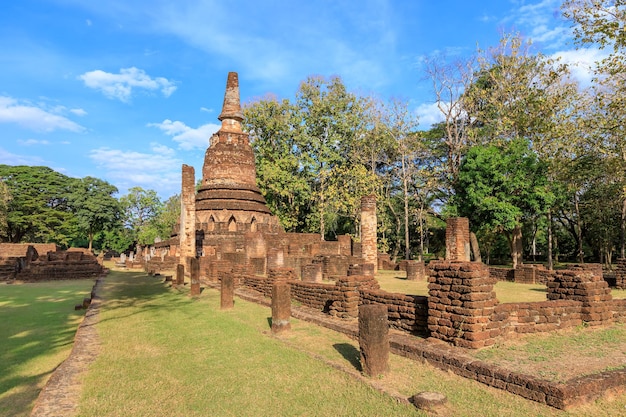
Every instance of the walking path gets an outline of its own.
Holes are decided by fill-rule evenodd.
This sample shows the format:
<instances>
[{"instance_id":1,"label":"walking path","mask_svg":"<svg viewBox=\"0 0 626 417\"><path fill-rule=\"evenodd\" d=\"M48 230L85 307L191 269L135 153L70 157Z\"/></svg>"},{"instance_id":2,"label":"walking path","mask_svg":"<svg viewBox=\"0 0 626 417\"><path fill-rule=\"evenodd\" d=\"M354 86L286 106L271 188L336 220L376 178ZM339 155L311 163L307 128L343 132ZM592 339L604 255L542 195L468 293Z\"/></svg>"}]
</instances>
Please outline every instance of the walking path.
<instances>
[{"instance_id":1,"label":"walking path","mask_svg":"<svg viewBox=\"0 0 626 417\"><path fill-rule=\"evenodd\" d=\"M61 416L68 417L76 415L80 395L81 377L88 367L96 358L99 352L100 343L96 328L101 300L98 294L104 277L99 277L96 281L92 294L95 294L82 322L78 328L75 336L73 348L69 356L60 366L56 368L38 397L30 417L56 417Z\"/></svg>"}]
</instances>

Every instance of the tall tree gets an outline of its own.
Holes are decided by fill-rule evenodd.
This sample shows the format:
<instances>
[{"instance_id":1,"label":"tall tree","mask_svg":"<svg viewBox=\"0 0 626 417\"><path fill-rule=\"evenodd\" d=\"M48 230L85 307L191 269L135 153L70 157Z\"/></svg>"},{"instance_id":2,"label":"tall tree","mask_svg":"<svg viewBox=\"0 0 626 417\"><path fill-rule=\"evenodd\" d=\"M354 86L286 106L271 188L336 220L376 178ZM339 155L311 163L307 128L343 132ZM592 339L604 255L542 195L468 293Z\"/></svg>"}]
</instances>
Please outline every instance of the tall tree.
<instances>
[{"instance_id":1,"label":"tall tree","mask_svg":"<svg viewBox=\"0 0 626 417\"><path fill-rule=\"evenodd\" d=\"M245 105L243 110L244 114L244 128L249 132L255 155L257 172L257 183L267 201L269 208L280 220L285 230L293 232L301 230L305 225L305 220L309 212L309 203L311 199L311 187L307 177L302 172L300 162L302 148L299 131L301 119L295 106L285 99L281 101L271 95Z\"/></svg>"},{"instance_id":2,"label":"tall tree","mask_svg":"<svg viewBox=\"0 0 626 417\"><path fill-rule=\"evenodd\" d=\"M90 176L75 181L72 191L69 196L68 201L70 208L76 219L79 229L86 234L89 242L88 250L92 250L94 235L101 231L112 228L121 220L121 208L119 202L113 195L118 192L116 187L105 181Z\"/></svg>"},{"instance_id":3,"label":"tall tree","mask_svg":"<svg viewBox=\"0 0 626 417\"><path fill-rule=\"evenodd\" d=\"M15 166L0 165L0 180L7 186L12 197L8 204L7 217L7 228L2 240L18 243L25 240L32 242L54 242L66 245L69 241L72 218L68 205L68 199L75 180L47 167Z\"/></svg>"},{"instance_id":4,"label":"tall tree","mask_svg":"<svg viewBox=\"0 0 626 417\"><path fill-rule=\"evenodd\" d=\"M528 140L520 138L498 145L478 145L471 148L464 159L459 172L459 187L457 191L457 201L459 213L469 218L474 228L483 228L504 234L509 241L514 269L522 260L521 232L523 220L530 216L544 212L551 199L546 177L547 167L537 157L531 148Z\"/></svg>"},{"instance_id":5,"label":"tall tree","mask_svg":"<svg viewBox=\"0 0 626 417\"><path fill-rule=\"evenodd\" d=\"M622 189L620 196L621 204L620 235L620 257L626 257L626 145L624 139L626 132L626 85L624 77L626 73L626 3L622 0L565 0L562 5L563 14L572 21L576 38L581 46L591 45L610 50L608 56L596 63L593 91L596 107L596 117L592 120L595 133L589 137L592 143L606 158L609 165L617 166L621 176L620 181Z\"/></svg>"},{"instance_id":6,"label":"tall tree","mask_svg":"<svg viewBox=\"0 0 626 417\"><path fill-rule=\"evenodd\" d=\"M300 141L302 148L301 166L304 174L312 180L312 195L316 208L308 219L310 227L317 225L323 240L326 233L326 217L333 212L328 200L328 185L333 182L332 175L338 172L335 168L345 164L353 143L365 131L367 118L363 117L366 107L362 99L347 91L340 77L323 78L318 76L308 78L300 86L296 99L296 104L301 120Z\"/></svg>"},{"instance_id":7,"label":"tall tree","mask_svg":"<svg viewBox=\"0 0 626 417\"><path fill-rule=\"evenodd\" d=\"M145 190L140 187L134 187L129 190L128 194L121 197L120 202L124 211L124 223L125 227L131 230L133 238L141 245L150 244L154 242L154 238L157 237L157 232L150 222L159 214L163 204L154 190Z\"/></svg>"}]
</instances>

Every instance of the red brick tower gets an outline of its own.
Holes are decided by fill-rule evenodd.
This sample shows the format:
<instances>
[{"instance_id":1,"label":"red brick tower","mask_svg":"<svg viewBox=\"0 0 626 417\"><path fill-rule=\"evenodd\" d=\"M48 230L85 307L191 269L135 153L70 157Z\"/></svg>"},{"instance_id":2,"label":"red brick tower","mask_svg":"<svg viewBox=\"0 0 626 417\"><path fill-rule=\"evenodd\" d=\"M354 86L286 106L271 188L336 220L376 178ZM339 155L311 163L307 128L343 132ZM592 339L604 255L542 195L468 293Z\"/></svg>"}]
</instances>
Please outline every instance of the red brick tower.
<instances>
[{"instance_id":1,"label":"red brick tower","mask_svg":"<svg viewBox=\"0 0 626 417\"><path fill-rule=\"evenodd\" d=\"M211 137L210 145L206 152L202 173L202 183L196 195L196 220L204 231L226 231L231 232L264 231L273 232L281 230L277 217L272 216L260 191L256 184L256 171L254 154L249 142L248 134L242 131L243 115L240 104L238 74L231 71L228 76L222 112L218 118L222 123L220 130Z\"/></svg>"}]
</instances>

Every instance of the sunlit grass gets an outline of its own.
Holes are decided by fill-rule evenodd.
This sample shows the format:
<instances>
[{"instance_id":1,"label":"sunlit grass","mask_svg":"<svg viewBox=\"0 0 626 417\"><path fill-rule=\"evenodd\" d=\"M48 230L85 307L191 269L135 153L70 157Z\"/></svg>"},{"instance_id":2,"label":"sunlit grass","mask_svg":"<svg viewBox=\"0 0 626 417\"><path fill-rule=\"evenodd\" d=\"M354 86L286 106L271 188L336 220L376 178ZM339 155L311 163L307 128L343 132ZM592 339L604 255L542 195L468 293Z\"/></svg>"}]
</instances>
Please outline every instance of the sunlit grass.
<instances>
[{"instance_id":1,"label":"sunlit grass","mask_svg":"<svg viewBox=\"0 0 626 417\"><path fill-rule=\"evenodd\" d=\"M347 415L351 416L422 415L410 406L404 406L333 368L338 366L356 374L360 371L358 343L342 334L292 318L292 331L277 338L271 336L269 326L270 308L236 299L233 311L219 311L219 292L207 288L198 299L191 299L186 290L168 288L159 278L149 278L138 273L112 273L105 288L106 302L102 309L98 329L103 346L100 356L86 376L80 407L80 416L140 415L145 416L270 416L281 415L326 416ZM437 391L445 394L449 401L448 416L509 416L619 415L626 405L626 397L621 396L612 401L601 401L567 413L550 408L402 357L390 355L390 374L370 380L375 384L407 397L421 391Z\"/></svg>"},{"instance_id":2,"label":"sunlit grass","mask_svg":"<svg viewBox=\"0 0 626 417\"><path fill-rule=\"evenodd\" d=\"M74 305L82 303L83 298L89 294L94 283L93 279L87 280L57 281L27 284L0 285L0 416L20 416L29 415L37 396L52 372L70 353L77 326L84 315L84 311L74 311Z\"/></svg>"}]
</instances>

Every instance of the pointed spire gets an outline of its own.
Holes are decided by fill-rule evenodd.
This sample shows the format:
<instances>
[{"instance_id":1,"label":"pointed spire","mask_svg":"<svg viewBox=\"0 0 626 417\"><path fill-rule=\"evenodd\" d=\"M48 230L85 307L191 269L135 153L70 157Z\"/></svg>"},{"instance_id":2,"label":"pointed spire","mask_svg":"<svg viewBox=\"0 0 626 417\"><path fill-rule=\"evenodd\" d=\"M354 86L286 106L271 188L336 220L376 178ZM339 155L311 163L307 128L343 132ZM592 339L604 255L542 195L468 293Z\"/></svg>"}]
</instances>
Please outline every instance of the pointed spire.
<instances>
[{"instance_id":1,"label":"pointed spire","mask_svg":"<svg viewBox=\"0 0 626 417\"><path fill-rule=\"evenodd\" d=\"M218 120L222 121L222 127L230 126L231 127L240 126L241 121L243 121L243 115L240 104L239 86L238 79L238 74L235 72L229 72L228 75L222 111L218 118Z\"/></svg>"}]
</instances>

